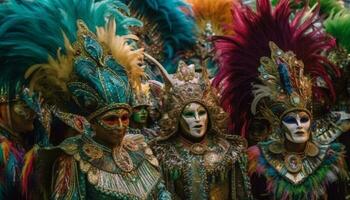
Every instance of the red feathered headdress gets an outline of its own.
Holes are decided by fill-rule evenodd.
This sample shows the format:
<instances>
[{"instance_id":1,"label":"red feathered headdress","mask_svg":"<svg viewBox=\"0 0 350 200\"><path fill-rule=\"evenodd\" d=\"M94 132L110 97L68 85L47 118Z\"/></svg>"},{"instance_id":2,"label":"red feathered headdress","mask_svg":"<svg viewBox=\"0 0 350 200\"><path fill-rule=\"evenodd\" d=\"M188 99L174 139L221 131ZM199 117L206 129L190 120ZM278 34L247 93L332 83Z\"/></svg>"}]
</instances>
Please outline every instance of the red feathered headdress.
<instances>
[{"instance_id":1,"label":"red feathered headdress","mask_svg":"<svg viewBox=\"0 0 350 200\"><path fill-rule=\"evenodd\" d=\"M335 99L335 93L329 73L339 74L338 69L325 57L320 54L334 45L334 41L325 34L316 24L320 19L317 12L310 13L306 8L296 13L294 17L292 18L288 0L281 0L273 11L272 9L269 0L257 0L257 13L247 6L242 4L236 4L233 9L233 32L236 34L232 36L219 36L214 38L217 57L220 64L220 70L213 83L221 91L222 103L225 110L229 112L233 121L234 130L245 136L252 116L250 109L252 102L254 98L252 85L261 82L258 77L262 74L257 70L261 64L261 57L269 57L272 53L270 49L269 43L272 42L283 51L290 51L294 53L297 59L303 62L304 73L314 81L319 77L323 79L330 92L331 98ZM313 95L320 96L322 91L313 84Z\"/></svg>"}]
</instances>

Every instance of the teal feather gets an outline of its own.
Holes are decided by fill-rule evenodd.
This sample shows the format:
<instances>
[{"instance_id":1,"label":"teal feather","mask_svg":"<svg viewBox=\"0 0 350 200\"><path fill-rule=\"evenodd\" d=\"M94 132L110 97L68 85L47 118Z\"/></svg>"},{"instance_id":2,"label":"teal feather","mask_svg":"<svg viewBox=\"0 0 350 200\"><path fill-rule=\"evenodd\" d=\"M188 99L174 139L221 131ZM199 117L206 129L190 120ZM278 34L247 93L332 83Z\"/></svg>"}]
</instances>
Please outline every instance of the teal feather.
<instances>
[{"instance_id":1,"label":"teal feather","mask_svg":"<svg viewBox=\"0 0 350 200\"><path fill-rule=\"evenodd\" d=\"M117 35L129 34L128 26L140 26L141 22L135 19L124 16L119 9L127 13L129 12L126 6L120 2L113 0L108 0L97 2L90 0L38 0L34 1L18 0L9 0L5 3L0 5L0 59L4 61L0 71L2 74L7 71L14 77L22 76L27 68L34 64L47 62L48 56L56 57L56 52L61 47L64 53L64 41L62 32L66 33L68 38L73 43L76 39L77 26L76 21L79 19L83 20L91 31L95 32L97 26L104 26L108 17L113 16L117 22Z\"/></svg>"},{"instance_id":2,"label":"teal feather","mask_svg":"<svg viewBox=\"0 0 350 200\"><path fill-rule=\"evenodd\" d=\"M186 50L194 46L196 42L196 37L195 33L196 27L194 19L184 13L182 9L190 10L189 6L181 0L122 0L126 3L130 5L130 9L137 13L138 17L146 17L149 22L156 24L164 45L163 44L164 59L161 63L164 65L168 72L172 73L176 71L176 67L173 62L175 57L178 52Z\"/></svg>"}]
</instances>

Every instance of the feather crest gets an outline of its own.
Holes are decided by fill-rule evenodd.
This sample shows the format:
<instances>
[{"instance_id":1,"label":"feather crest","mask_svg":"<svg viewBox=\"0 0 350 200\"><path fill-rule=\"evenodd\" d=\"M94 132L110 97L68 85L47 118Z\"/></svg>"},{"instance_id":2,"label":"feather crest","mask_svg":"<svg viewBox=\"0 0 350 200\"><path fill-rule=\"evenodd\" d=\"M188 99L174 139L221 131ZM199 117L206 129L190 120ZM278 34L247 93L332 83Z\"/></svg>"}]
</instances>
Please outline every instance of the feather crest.
<instances>
[{"instance_id":1,"label":"feather crest","mask_svg":"<svg viewBox=\"0 0 350 200\"><path fill-rule=\"evenodd\" d=\"M307 13L308 9L303 9L295 14L294 18L291 19L291 12L289 0L283 0L272 10L269 0L257 0L257 10L256 12L246 5L240 4L235 4L232 12L233 18L232 27L235 34L232 36L218 36L214 38L218 61L220 66L219 71L213 82L214 86L219 87L222 94L222 104L225 110L230 113L235 128L235 132L239 132L243 135L247 135L247 129L253 116L249 111L253 100L252 83L256 83L259 75L260 58L266 56L270 56L269 41L274 42L278 47L284 51L293 51L296 55L297 59L302 60L304 64L305 74L312 77L322 77L325 81L330 91L330 96L334 99L335 93L329 73L332 72L336 75L339 75L339 69L328 60L321 55L322 51L328 50L333 47L334 43L320 28L314 25L320 20L317 14L318 9L311 15ZM318 95L315 89L313 94Z\"/></svg>"},{"instance_id":2,"label":"feather crest","mask_svg":"<svg viewBox=\"0 0 350 200\"><path fill-rule=\"evenodd\" d=\"M144 53L143 49L134 49L127 43L131 40L137 40L137 37L134 35L129 35L121 36L115 35L116 29L116 23L114 19L110 19L104 28L102 27L97 28L97 39L102 43L106 45L111 51L111 53L117 62L123 66L126 71L128 75L129 80L133 87L136 91L140 91L141 87L141 78L144 74L144 70L141 66L143 63Z\"/></svg>"},{"instance_id":3,"label":"feather crest","mask_svg":"<svg viewBox=\"0 0 350 200\"><path fill-rule=\"evenodd\" d=\"M121 35L129 34L128 26L140 26L141 22L133 18L129 18L123 14L129 12L126 5L114 0L107 0L96 2L93 0L59 0L49 1L45 0L37 1L15 0L9 0L5 3L0 5L0 50L1 60L7 61L0 68L2 74L9 70L12 77L24 76L25 71L31 67L26 76L30 76L33 72L39 68L38 63L47 63L45 66L41 65L41 69L53 67L50 73L54 74L58 74L59 79L56 79L59 90L66 88L63 83L67 75L72 70L66 66L71 66L71 46L67 43L76 41L77 26L76 22L79 19L85 22L88 27L92 32L96 32L96 27L105 25L107 18L114 17L117 22L116 34Z\"/></svg>"},{"instance_id":4,"label":"feather crest","mask_svg":"<svg viewBox=\"0 0 350 200\"><path fill-rule=\"evenodd\" d=\"M184 10L190 10L189 6L183 0L124 0L124 2L128 3L132 12L138 18L147 20L146 24L152 24L150 30L146 30L146 34L152 37L153 40L158 38L157 34L161 34L159 38L162 41L155 41L163 44L162 54L164 54L163 59L161 62L168 72L173 73L177 70L173 63L173 60L178 52L192 48L196 44L195 25L194 20L185 13Z\"/></svg>"},{"instance_id":5,"label":"feather crest","mask_svg":"<svg viewBox=\"0 0 350 200\"><path fill-rule=\"evenodd\" d=\"M196 23L201 31L199 32L205 32L207 22L210 22L212 26L213 32L217 35L232 35L233 30L227 27L232 24L232 15L231 10L235 1L231 0L215 0L217 1L209 0L186 0L192 7L193 12Z\"/></svg>"},{"instance_id":6,"label":"feather crest","mask_svg":"<svg viewBox=\"0 0 350 200\"><path fill-rule=\"evenodd\" d=\"M328 33L335 37L338 43L349 52L350 52L350 14L347 10L343 10L343 11L336 13L332 14L324 23L325 28Z\"/></svg>"}]
</instances>

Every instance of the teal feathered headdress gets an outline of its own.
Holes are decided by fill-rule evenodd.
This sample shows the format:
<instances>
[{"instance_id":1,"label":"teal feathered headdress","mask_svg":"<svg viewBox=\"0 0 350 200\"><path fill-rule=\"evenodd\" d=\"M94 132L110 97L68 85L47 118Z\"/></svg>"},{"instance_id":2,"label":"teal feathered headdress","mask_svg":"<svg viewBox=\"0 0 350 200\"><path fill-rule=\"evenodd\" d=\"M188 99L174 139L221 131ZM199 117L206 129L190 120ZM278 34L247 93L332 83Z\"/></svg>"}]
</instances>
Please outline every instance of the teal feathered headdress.
<instances>
[{"instance_id":1,"label":"teal feathered headdress","mask_svg":"<svg viewBox=\"0 0 350 200\"><path fill-rule=\"evenodd\" d=\"M140 67L143 56L142 50L134 50L129 44L129 40L135 40L136 36L128 35L128 26L137 26L141 24L138 20L125 16L129 11L126 5L114 0L108 0L97 2L90 0L46 0L26 1L10 0L4 4L0 6L0 53L6 62L6 68L13 68L19 67L26 71L26 77L30 79L30 88L42 93L48 104L55 105L64 110L86 116L90 119L107 110L119 107L128 108L132 88L138 88L143 71Z\"/></svg>"},{"instance_id":2,"label":"teal feathered headdress","mask_svg":"<svg viewBox=\"0 0 350 200\"><path fill-rule=\"evenodd\" d=\"M188 5L181 0L122 0L129 5L132 15L140 19L143 23L143 27L134 31L140 38L141 46L145 48L145 51L154 56L164 65L168 72L173 73L176 71L176 63L174 62L175 54L193 47L196 43L195 26L194 20L185 13L184 9L188 10Z\"/></svg>"}]
</instances>

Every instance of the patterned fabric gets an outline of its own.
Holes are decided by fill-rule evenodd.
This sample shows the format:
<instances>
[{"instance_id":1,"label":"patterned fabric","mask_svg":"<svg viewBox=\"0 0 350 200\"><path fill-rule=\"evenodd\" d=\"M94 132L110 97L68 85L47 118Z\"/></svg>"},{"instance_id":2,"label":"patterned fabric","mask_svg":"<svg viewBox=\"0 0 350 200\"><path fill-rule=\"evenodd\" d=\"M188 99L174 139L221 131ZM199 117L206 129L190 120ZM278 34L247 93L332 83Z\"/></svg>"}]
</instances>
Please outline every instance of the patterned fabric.
<instances>
[{"instance_id":1,"label":"patterned fabric","mask_svg":"<svg viewBox=\"0 0 350 200\"><path fill-rule=\"evenodd\" d=\"M320 155L317 155L321 162L319 165L315 165L311 157L308 157L303 160L304 168L308 167L312 169L302 182L296 183L292 183L287 176L288 175L287 170L283 171L279 171L280 167L276 167L271 160L271 156L274 157L281 155L275 155L267 150L272 141L260 142L257 146L250 147L248 150L249 168L249 173L252 177L255 174L266 178L266 188L268 193L276 199L319 199L325 196L329 185L334 182L343 180L347 175L344 166L344 146L338 143L333 143L329 145L323 145L324 151L320 151ZM285 166L282 158L281 161L277 166ZM310 166L306 165L310 162Z\"/></svg>"}]
</instances>

